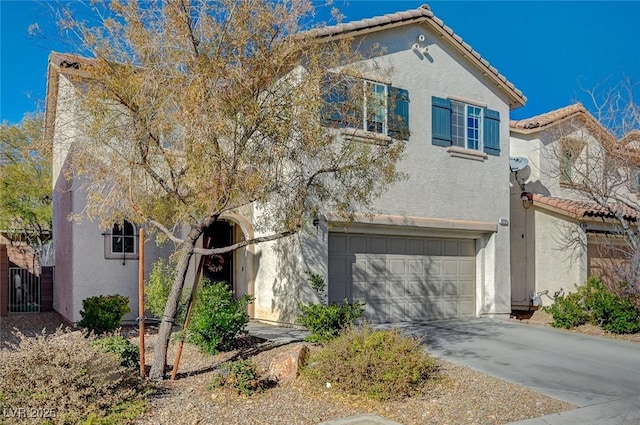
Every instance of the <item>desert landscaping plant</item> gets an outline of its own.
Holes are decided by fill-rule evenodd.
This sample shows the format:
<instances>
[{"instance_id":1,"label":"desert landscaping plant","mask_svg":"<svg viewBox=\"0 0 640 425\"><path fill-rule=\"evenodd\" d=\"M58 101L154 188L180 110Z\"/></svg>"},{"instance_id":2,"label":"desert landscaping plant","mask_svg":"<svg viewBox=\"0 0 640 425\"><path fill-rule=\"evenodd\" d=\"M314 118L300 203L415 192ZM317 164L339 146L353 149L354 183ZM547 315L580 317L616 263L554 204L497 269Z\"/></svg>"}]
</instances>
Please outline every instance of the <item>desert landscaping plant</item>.
<instances>
[{"instance_id":1,"label":"desert landscaping plant","mask_svg":"<svg viewBox=\"0 0 640 425\"><path fill-rule=\"evenodd\" d=\"M320 350L311 356L308 365L303 371L303 375L319 385L327 385L350 394L361 394L377 400L401 399L418 392L429 378L435 376L435 360L426 353L423 344L419 339L402 335L399 330L376 330L368 326L352 328L344 332L338 337L330 341Z\"/></svg>"},{"instance_id":2,"label":"desert landscaping plant","mask_svg":"<svg viewBox=\"0 0 640 425\"><path fill-rule=\"evenodd\" d=\"M121 326L122 320L127 313L130 312L129 302L129 298L122 295L116 294L114 295L105 295L95 296L84 299L82 303L83 309L79 312L82 318L77 325L97 334L109 333L113 332Z\"/></svg>"},{"instance_id":3,"label":"desert landscaping plant","mask_svg":"<svg viewBox=\"0 0 640 425\"><path fill-rule=\"evenodd\" d=\"M553 304L544 309L553 316L552 326L569 329L588 322L601 327L605 330L613 333L622 334L636 333L640 331L640 309L626 296L615 293L607 288L605 284L597 277L590 277L582 286L576 286L576 292L559 296Z\"/></svg>"},{"instance_id":4,"label":"desert landscaping plant","mask_svg":"<svg viewBox=\"0 0 640 425\"><path fill-rule=\"evenodd\" d=\"M94 346L98 347L102 352L115 354L120 361L120 365L129 368L138 369L139 365L139 347L131 342L123 336L119 335L112 335L98 338L94 341Z\"/></svg>"},{"instance_id":5,"label":"desert landscaping plant","mask_svg":"<svg viewBox=\"0 0 640 425\"><path fill-rule=\"evenodd\" d=\"M216 373L208 389L214 389L224 387L233 389L238 394L249 396L275 385L275 381L271 381L265 377L260 376L257 365L251 360L240 359L229 363L223 366L221 371Z\"/></svg>"},{"instance_id":6,"label":"desert landscaping plant","mask_svg":"<svg viewBox=\"0 0 640 425\"><path fill-rule=\"evenodd\" d=\"M304 339L311 342L324 342L332 339L338 336L340 332L349 327L358 319L361 317L364 311L364 303L357 301L351 304L345 299L343 304L333 304L327 305L326 300L326 285L323 276L306 271L308 283L316 293L320 301L319 303L300 304L298 307L300 312L296 321L307 328L312 333Z\"/></svg>"},{"instance_id":7,"label":"desert landscaping plant","mask_svg":"<svg viewBox=\"0 0 640 425\"><path fill-rule=\"evenodd\" d=\"M186 330L186 341L195 345L205 353L215 354L222 350L228 350L235 346L237 336L246 333L245 327L249 321L249 316L247 312L247 306L252 301L252 297L246 294L237 299L234 298L233 290L224 282L210 283L204 279L197 293L195 302L192 308L191 318Z\"/></svg>"},{"instance_id":8,"label":"desert landscaping plant","mask_svg":"<svg viewBox=\"0 0 640 425\"><path fill-rule=\"evenodd\" d=\"M104 353L95 343L95 336L78 332L66 333L60 329L53 334L27 337L18 332L19 342L0 352L0 373L2 380L0 391L0 407L8 411L19 408L37 409L48 416L37 419L53 424L125 424L145 410L147 405L143 395L151 388L137 376L137 370L121 367L119 358L111 353ZM24 423L25 418L16 416L3 416L5 424Z\"/></svg>"},{"instance_id":9,"label":"desert landscaping plant","mask_svg":"<svg viewBox=\"0 0 640 425\"><path fill-rule=\"evenodd\" d=\"M160 257L153 265L147 282L144 291L145 308L156 317L161 317L170 294L172 284L175 279L176 269L176 262L172 259L166 260ZM181 325L184 321L189 297L189 293L184 291L176 315L175 323Z\"/></svg>"}]
</instances>

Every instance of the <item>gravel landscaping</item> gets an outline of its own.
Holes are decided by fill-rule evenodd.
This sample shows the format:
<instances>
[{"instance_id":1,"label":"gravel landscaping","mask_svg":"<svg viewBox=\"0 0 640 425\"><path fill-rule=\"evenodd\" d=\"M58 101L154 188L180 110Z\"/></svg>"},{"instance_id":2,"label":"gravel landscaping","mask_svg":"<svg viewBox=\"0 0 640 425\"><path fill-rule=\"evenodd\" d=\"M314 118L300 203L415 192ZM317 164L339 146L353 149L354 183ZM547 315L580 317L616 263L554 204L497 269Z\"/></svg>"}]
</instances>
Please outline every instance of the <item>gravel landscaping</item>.
<instances>
[{"instance_id":1,"label":"gravel landscaping","mask_svg":"<svg viewBox=\"0 0 640 425\"><path fill-rule=\"evenodd\" d=\"M214 356L203 355L193 346L185 345L177 381L173 382L166 381L159 384L158 394L150 398L152 409L136 423L142 425L167 424L316 424L320 422L365 413L373 413L404 424L484 424L502 424L572 409L572 405L543 395L523 387L494 378L468 368L443 361L438 362L438 378L429 384L422 394L402 401L379 402L353 396L346 396L325 387L313 387L302 378L248 397L238 395L227 389L209 390L214 370L224 362L236 358L250 358L263 369L267 369L272 359L280 353L302 343L277 346L256 338L244 337L238 350ZM0 321L2 346L13 339L11 332L15 326L27 335L54 330L65 322L55 313L13 315ZM155 337L152 332L146 339L148 366L151 361ZM175 355L175 345L171 344L169 352L169 360ZM136 330L130 332L131 340L137 342ZM319 348L311 344L306 344L313 350Z\"/></svg>"},{"instance_id":2,"label":"gravel landscaping","mask_svg":"<svg viewBox=\"0 0 640 425\"><path fill-rule=\"evenodd\" d=\"M301 378L275 387L249 397L238 395L227 389L209 389L216 368L226 361L239 358L250 358L266 371L272 359L280 353L302 343L298 343L278 346L254 337L242 337L240 349L215 356L203 355L193 346L185 345L177 381L160 383L158 393L150 398L152 408L135 423L140 425L167 424L314 424L324 421L365 413L373 413L404 424L484 424L502 424L573 409L572 405L546 396L521 386L500 380L462 366L438 360L438 378L429 383L421 394L402 401L378 402L359 397L342 395L332 388L315 387ZM64 323L56 313L14 315L0 320L0 337L3 349L12 338L11 331L15 326L28 335L40 333L44 327L49 333ZM549 326L549 317L542 312L537 312L529 317L520 316L516 319L538 326ZM148 366L152 360L155 336L152 330L146 338ZM604 333L592 327L576 331L594 334ZM640 343L640 334L622 338ZM175 353L175 345L171 344L169 352L170 362ZM129 334L131 340L137 342L137 333L133 329ZM313 351L319 347L306 343Z\"/></svg>"}]
</instances>

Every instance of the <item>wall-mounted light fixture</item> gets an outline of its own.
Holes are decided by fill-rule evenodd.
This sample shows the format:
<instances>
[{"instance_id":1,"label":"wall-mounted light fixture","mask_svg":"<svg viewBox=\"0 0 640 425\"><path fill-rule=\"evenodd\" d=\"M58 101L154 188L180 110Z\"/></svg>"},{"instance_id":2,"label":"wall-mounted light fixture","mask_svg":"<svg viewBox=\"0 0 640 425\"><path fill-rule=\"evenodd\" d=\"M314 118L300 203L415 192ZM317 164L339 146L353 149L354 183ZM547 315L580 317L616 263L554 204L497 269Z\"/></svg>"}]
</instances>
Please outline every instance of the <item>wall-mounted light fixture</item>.
<instances>
[{"instance_id":1,"label":"wall-mounted light fixture","mask_svg":"<svg viewBox=\"0 0 640 425\"><path fill-rule=\"evenodd\" d=\"M428 51L428 47L424 45L425 39L426 39L424 35L420 34L419 36L418 34L417 42L413 43L412 48L412 50L423 55L425 57Z\"/></svg>"},{"instance_id":2,"label":"wall-mounted light fixture","mask_svg":"<svg viewBox=\"0 0 640 425\"><path fill-rule=\"evenodd\" d=\"M533 201L533 194L530 192L522 192L520 196L522 201L531 204Z\"/></svg>"}]
</instances>

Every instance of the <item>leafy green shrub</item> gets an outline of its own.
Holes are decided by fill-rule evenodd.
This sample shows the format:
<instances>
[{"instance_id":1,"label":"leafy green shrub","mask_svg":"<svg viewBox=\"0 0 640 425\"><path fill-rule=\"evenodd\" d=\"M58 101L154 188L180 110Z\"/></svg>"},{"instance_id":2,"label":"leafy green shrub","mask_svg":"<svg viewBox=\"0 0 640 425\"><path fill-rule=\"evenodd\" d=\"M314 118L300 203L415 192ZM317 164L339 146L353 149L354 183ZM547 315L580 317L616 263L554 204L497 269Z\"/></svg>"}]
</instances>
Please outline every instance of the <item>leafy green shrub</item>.
<instances>
[{"instance_id":1,"label":"leafy green shrub","mask_svg":"<svg viewBox=\"0 0 640 425\"><path fill-rule=\"evenodd\" d=\"M424 347L419 339L402 335L399 330L375 330L367 326L362 328L352 328L344 332L338 337L330 341L318 352L311 356L307 367L303 368L303 376L323 386L328 383L342 391L352 394L363 394L368 397L381 400L400 399L418 392L427 379L435 373L435 360L424 351Z\"/></svg>"},{"instance_id":2,"label":"leafy green shrub","mask_svg":"<svg viewBox=\"0 0 640 425\"><path fill-rule=\"evenodd\" d=\"M610 291L599 278L591 277L579 290L583 297L586 309L591 323L595 324L612 333L635 333L640 331L640 313L637 308L629 299L614 293Z\"/></svg>"},{"instance_id":3,"label":"leafy green shrub","mask_svg":"<svg viewBox=\"0 0 640 425\"><path fill-rule=\"evenodd\" d=\"M209 283L205 281L197 292L186 334L186 341L198 346L203 352L215 354L221 350L231 349L235 346L236 338L240 333L246 333L244 328L249 321L249 317L246 308L252 300L251 296L245 294L238 300L234 299L233 292L225 282Z\"/></svg>"},{"instance_id":4,"label":"leafy green shrub","mask_svg":"<svg viewBox=\"0 0 640 425\"><path fill-rule=\"evenodd\" d=\"M129 368L137 369L139 366L139 348L134 344L124 337L120 335L114 335L96 339L94 342L94 346L98 347L102 352L115 354L120 361L120 365Z\"/></svg>"},{"instance_id":5,"label":"leafy green shrub","mask_svg":"<svg viewBox=\"0 0 640 425\"><path fill-rule=\"evenodd\" d=\"M355 321L362 316L365 304L358 301L350 304L346 298L343 305L336 304L326 305L325 283L324 278L320 275L307 271L308 281L320 299L322 303L310 303L306 305L300 304L299 307L300 312L296 321L307 328L312 333L304 339L311 342L324 342L332 339L338 336L342 330L349 328Z\"/></svg>"},{"instance_id":6,"label":"leafy green shrub","mask_svg":"<svg viewBox=\"0 0 640 425\"><path fill-rule=\"evenodd\" d=\"M634 303L629 299L610 291L598 277L590 277L584 284L578 287L576 292L563 296L558 297L553 305L545 307L545 311L551 313L554 320L551 326L569 328L589 322L602 328L607 331L615 333L635 333L640 331L640 312Z\"/></svg>"},{"instance_id":7,"label":"leafy green shrub","mask_svg":"<svg viewBox=\"0 0 640 425\"><path fill-rule=\"evenodd\" d=\"M66 333L59 329L55 334L49 335L42 334L35 337L27 337L20 333L15 333L20 342L0 351L0 374L2 381L0 392L0 408L11 409L23 408L47 410L52 413L49 423L58 424L126 424L149 406L144 397L151 388L138 375L137 371L119 366L120 362L116 356L101 351L95 344L95 336L80 332ZM6 425L25 423L25 418L4 416L3 420ZM130 409L133 405L137 406L134 412Z\"/></svg>"},{"instance_id":8,"label":"leafy green shrub","mask_svg":"<svg viewBox=\"0 0 640 425\"><path fill-rule=\"evenodd\" d=\"M249 360L242 360L242 359L230 363L224 372L216 374L209 388L212 389L223 387L233 388L239 394L250 396L274 385L272 381L262 378L258 372L257 364Z\"/></svg>"},{"instance_id":9,"label":"leafy green shrub","mask_svg":"<svg viewBox=\"0 0 640 425\"><path fill-rule=\"evenodd\" d=\"M587 313L586 313L581 294L576 292L558 296L555 301L551 306L544 307L543 310L551 314L553 318L552 326L555 327L569 329L573 327L581 325L587 322L589 318Z\"/></svg>"},{"instance_id":10,"label":"leafy green shrub","mask_svg":"<svg viewBox=\"0 0 640 425\"><path fill-rule=\"evenodd\" d=\"M81 327L86 328L90 331L98 334L114 332L121 324L124 315L130 312L129 303L129 298L122 295L116 294L114 295L103 295L90 297L83 300L83 309L79 312L82 318L78 324Z\"/></svg>"},{"instance_id":11,"label":"leafy green shrub","mask_svg":"<svg viewBox=\"0 0 640 425\"><path fill-rule=\"evenodd\" d=\"M304 338L311 342L326 342L338 336L342 330L349 328L355 320L361 317L364 311L364 304L358 301L350 304L346 299L343 305L335 304L328 305L322 304L317 304L299 305L300 313L298 317L298 322L307 328L312 334Z\"/></svg>"},{"instance_id":12,"label":"leafy green shrub","mask_svg":"<svg viewBox=\"0 0 640 425\"><path fill-rule=\"evenodd\" d=\"M153 263L147 284L145 286L145 308L151 312L155 317L162 317L176 273L175 261L171 259L167 261L160 259ZM175 323L180 324L184 323L189 296L189 291L183 291L183 295L178 307L178 311L176 315Z\"/></svg>"}]
</instances>

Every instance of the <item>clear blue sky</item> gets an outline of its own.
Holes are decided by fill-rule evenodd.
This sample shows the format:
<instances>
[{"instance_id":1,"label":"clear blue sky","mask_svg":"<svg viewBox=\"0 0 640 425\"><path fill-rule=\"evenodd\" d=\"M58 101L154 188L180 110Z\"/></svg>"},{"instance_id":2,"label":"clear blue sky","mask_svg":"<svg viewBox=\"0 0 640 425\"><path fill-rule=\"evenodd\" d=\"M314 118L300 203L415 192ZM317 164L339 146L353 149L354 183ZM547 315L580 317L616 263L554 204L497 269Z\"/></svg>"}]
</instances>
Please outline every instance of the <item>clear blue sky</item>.
<instances>
[{"instance_id":1,"label":"clear blue sky","mask_svg":"<svg viewBox=\"0 0 640 425\"><path fill-rule=\"evenodd\" d=\"M417 7L426 2L430 4L432 11L512 82L528 97L527 106L512 111L512 119L525 118L581 101L589 108L591 104L582 89L591 89L601 83L612 85L626 77L640 83L640 1L492 1L352 1L335 0L334 5L339 8L349 21ZM19 122L25 113L44 109L47 57L50 50L69 52L68 48L60 44L50 12L53 2L0 0L0 94L0 121ZM28 26L37 22L44 35L35 39L28 36ZM327 9L323 8L319 16L325 19ZM640 100L640 84L635 96Z\"/></svg>"}]
</instances>

